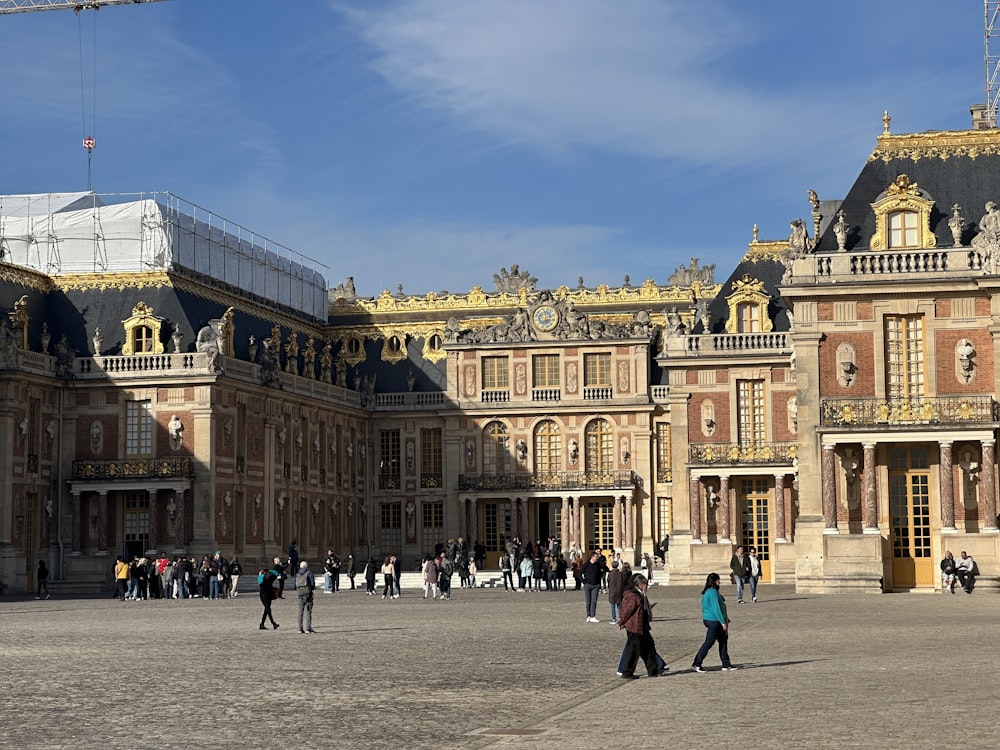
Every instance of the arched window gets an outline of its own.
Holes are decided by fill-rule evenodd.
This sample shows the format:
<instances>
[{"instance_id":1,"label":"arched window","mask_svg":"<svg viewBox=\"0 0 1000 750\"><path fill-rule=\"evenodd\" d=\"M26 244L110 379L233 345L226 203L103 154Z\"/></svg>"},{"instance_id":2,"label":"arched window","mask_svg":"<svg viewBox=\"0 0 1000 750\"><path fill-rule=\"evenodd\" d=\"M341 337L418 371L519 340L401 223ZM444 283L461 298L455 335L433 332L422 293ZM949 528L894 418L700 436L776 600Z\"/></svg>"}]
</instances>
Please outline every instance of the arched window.
<instances>
[{"instance_id":1,"label":"arched window","mask_svg":"<svg viewBox=\"0 0 1000 750\"><path fill-rule=\"evenodd\" d=\"M888 245L889 249L900 248L912 248L919 247L920 242L919 235L919 217L916 211L902 210L893 212L888 215L888 226L889 230Z\"/></svg>"},{"instance_id":2,"label":"arched window","mask_svg":"<svg viewBox=\"0 0 1000 750\"><path fill-rule=\"evenodd\" d=\"M588 423L585 434L585 469L588 474L605 474L615 469L614 445L614 437L611 425L606 419L595 419Z\"/></svg>"},{"instance_id":3,"label":"arched window","mask_svg":"<svg viewBox=\"0 0 1000 750\"><path fill-rule=\"evenodd\" d=\"M536 475L547 475L557 473L561 468L561 437L559 427L554 421L548 420L538 423L534 433L534 470Z\"/></svg>"},{"instance_id":4,"label":"arched window","mask_svg":"<svg viewBox=\"0 0 1000 750\"><path fill-rule=\"evenodd\" d=\"M498 421L492 421L486 425L483 431L483 474L501 474L509 472L511 465L509 432L506 425Z\"/></svg>"}]
</instances>

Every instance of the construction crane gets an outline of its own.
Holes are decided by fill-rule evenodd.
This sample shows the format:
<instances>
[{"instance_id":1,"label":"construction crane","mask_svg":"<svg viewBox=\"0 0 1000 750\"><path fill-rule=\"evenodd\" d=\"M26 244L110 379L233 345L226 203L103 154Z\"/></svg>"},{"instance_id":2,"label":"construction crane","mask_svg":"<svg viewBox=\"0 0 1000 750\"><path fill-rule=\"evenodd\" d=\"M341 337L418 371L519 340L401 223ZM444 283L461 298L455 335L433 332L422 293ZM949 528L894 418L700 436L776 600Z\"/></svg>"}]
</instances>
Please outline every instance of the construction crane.
<instances>
[{"instance_id":1,"label":"construction crane","mask_svg":"<svg viewBox=\"0 0 1000 750\"><path fill-rule=\"evenodd\" d=\"M158 2L163 0L24 0L0 0L0 14L6 14L50 10L72 10L78 13L84 10L98 10L103 7L110 6Z\"/></svg>"},{"instance_id":2,"label":"construction crane","mask_svg":"<svg viewBox=\"0 0 1000 750\"><path fill-rule=\"evenodd\" d=\"M984 0L985 20L985 32L984 36L985 46L986 100L984 118L984 126L990 128L996 127L998 106L1000 102L1000 88L998 88L998 74L1000 74L1000 52L997 48L997 42L1000 37L1000 28L997 23L1000 18L1000 3L995 0ZM991 49L991 39L994 43Z\"/></svg>"}]
</instances>

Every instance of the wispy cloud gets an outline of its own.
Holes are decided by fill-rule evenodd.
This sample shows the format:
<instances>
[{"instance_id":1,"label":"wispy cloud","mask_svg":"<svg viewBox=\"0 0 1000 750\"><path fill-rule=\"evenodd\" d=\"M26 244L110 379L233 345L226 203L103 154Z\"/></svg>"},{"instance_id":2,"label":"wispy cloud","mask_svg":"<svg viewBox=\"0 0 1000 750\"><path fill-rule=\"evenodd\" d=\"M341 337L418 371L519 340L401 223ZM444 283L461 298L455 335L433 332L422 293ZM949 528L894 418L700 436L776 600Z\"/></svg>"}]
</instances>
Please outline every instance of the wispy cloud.
<instances>
[{"instance_id":1,"label":"wispy cloud","mask_svg":"<svg viewBox=\"0 0 1000 750\"><path fill-rule=\"evenodd\" d=\"M428 107L444 110L465 127L485 131L503 139L552 152L575 147L595 147L616 153L691 161L745 160L750 152L756 160L780 134L808 113L798 90L786 96L764 95L731 83L717 62L721 53L744 45L753 32L751 21L731 15L713 4L635 0L626 4L588 0L506 0L502 4L458 0L409 0L348 12L360 35L379 52L372 65L391 83ZM728 114L739 113L739 127Z\"/></svg>"}]
</instances>

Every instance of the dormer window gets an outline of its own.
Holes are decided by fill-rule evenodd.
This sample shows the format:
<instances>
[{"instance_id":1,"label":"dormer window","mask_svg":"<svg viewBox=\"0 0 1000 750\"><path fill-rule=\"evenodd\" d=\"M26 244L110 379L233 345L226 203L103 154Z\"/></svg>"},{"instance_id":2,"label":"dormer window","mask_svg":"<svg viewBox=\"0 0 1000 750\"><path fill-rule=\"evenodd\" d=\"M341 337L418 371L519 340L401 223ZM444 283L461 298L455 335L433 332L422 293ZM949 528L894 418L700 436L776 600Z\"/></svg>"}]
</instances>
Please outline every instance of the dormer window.
<instances>
[{"instance_id":1,"label":"dormer window","mask_svg":"<svg viewBox=\"0 0 1000 750\"><path fill-rule=\"evenodd\" d=\"M726 333L751 333L768 332L773 329L773 323L767 313L770 300L769 296L763 291L764 285L763 281L751 278L748 274L744 274L742 278L733 282L733 293L727 297L729 315L726 324Z\"/></svg>"},{"instance_id":2,"label":"dormer window","mask_svg":"<svg viewBox=\"0 0 1000 750\"><path fill-rule=\"evenodd\" d=\"M889 239L888 244L889 249L904 248L914 248L919 247L919 217L916 211L901 210L888 214Z\"/></svg>"},{"instance_id":3,"label":"dormer window","mask_svg":"<svg viewBox=\"0 0 1000 750\"><path fill-rule=\"evenodd\" d=\"M163 319L153 314L153 310L143 302L139 302L133 309L131 316L122 322L125 332L125 340L122 346L122 354L129 355L162 354L165 350L160 338Z\"/></svg>"},{"instance_id":4,"label":"dormer window","mask_svg":"<svg viewBox=\"0 0 1000 750\"><path fill-rule=\"evenodd\" d=\"M901 173L871 205L876 221L875 231L870 240L871 251L932 248L937 244L936 238L930 227L930 217L935 203L929 194L918 187L917 183L910 181L907 175Z\"/></svg>"}]
</instances>

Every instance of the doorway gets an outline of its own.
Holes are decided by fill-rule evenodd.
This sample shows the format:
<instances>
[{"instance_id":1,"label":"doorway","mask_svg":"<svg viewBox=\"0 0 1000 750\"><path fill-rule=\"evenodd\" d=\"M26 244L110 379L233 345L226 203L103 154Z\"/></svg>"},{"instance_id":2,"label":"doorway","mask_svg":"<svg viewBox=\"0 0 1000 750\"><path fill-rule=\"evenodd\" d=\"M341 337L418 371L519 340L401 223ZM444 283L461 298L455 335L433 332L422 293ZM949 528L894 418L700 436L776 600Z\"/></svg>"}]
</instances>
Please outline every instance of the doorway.
<instances>
[{"instance_id":1,"label":"doorway","mask_svg":"<svg viewBox=\"0 0 1000 750\"><path fill-rule=\"evenodd\" d=\"M928 448L921 446L907 447L890 447L889 452L889 499L892 541L892 588L933 587L935 582L935 569L931 547L931 518L929 452Z\"/></svg>"},{"instance_id":2,"label":"doorway","mask_svg":"<svg viewBox=\"0 0 1000 750\"><path fill-rule=\"evenodd\" d=\"M753 477L739 480L738 497L740 512L740 535L739 540L749 553L749 547L755 547L761 566L761 580L770 582L772 578L770 555L769 502L772 494L770 477Z\"/></svg>"}]
</instances>

